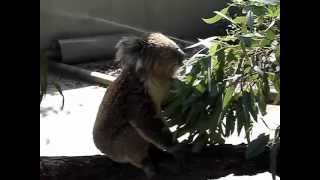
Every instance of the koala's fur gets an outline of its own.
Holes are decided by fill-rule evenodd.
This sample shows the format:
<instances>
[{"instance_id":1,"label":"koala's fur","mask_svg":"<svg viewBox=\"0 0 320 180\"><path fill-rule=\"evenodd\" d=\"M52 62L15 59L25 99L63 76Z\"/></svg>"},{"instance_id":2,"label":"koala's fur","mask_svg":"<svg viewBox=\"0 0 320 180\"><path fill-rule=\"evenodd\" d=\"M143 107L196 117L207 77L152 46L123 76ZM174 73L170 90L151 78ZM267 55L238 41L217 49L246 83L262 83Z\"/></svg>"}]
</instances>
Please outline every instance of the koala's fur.
<instances>
[{"instance_id":1,"label":"koala's fur","mask_svg":"<svg viewBox=\"0 0 320 180\"><path fill-rule=\"evenodd\" d=\"M96 119L93 132L94 143L99 150L116 162L130 163L135 166L144 170L147 176L152 176L154 172L152 163L149 156L149 150L152 146L162 150L170 152L170 150L175 144L172 140L169 130L165 126L159 116L161 105L167 96L172 78L179 65L181 65L184 56L183 52L176 43L161 33L151 33L143 37L126 37L120 40L116 46L117 50L116 56L116 60L119 60L122 66L122 72L116 80L109 86L100 106Z\"/></svg>"}]
</instances>

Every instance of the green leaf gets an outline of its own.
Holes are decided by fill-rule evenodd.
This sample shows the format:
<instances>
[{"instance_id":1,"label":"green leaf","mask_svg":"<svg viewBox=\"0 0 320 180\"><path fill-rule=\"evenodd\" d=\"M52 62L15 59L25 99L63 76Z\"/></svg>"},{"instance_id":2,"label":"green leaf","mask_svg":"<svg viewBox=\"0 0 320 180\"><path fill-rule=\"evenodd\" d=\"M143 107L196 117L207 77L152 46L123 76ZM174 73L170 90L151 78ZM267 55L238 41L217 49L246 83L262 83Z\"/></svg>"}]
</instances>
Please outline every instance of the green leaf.
<instances>
[{"instance_id":1,"label":"green leaf","mask_svg":"<svg viewBox=\"0 0 320 180\"><path fill-rule=\"evenodd\" d=\"M217 36L212 36L214 37L210 37L205 39L199 39L198 38L199 42L189 46L184 49L187 49L194 48L201 45L206 46L204 47L208 48L212 45L211 44L213 41L214 40L218 38Z\"/></svg>"},{"instance_id":2,"label":"green leaf","mask_svg":"<svg viewBox=\"0 0 320 180\"><path fill-rule=\"evenodd\" d=\"M219 45L219 43L213 43L211 47L209 48L209 52L211 56L214 56L216 52Z\"/></svg>"},{"instance_id":3,"label":"green leaf","mask_svg":"<svg viewBox=\"0 0 320 180\"><path fill-rule=\"evenodd\" d=\"M233 113L232 110L230 113L229 111L226 115L226 123L225 130L226 132L225 137L227 137L233 134L234 130L235 130L235 126L236 118Z\"/></svg>"},{"instance_id":4,"label":"green leaf","mask_svg":"<svg viewBox=\"0 0 320 180\"><path fill-rule=\"evenodd\" d=\"M229 86L228 88L226 88L224 97L223 102L223 109L225 109L229 104L229 103L233 96L234 90L235 92L236 86L234 85Z\"/></svg>"},{"instance_id":5,"label":"green leaf","mask_svg":"<svg viewBox=\"0 0 320 180\"><path fill-rule=\"evenodd\" d=\"M247 159L251 159L258 156L259 155L263 152L264 152L265 148L269 141L269 135L262 134L258 136L258 138L252 141L248 144L248 147L246 153L246 157Z\"/></svg>"},{"instance_id":6,"label":"green leaf","mask_svg":"<svg viewBox=\"0 0 320 180\"><path fill-rule=\"evenodd\" d=\"M224 51L220 51L217 53L218 67L218 68L216 72L216 79L218 82L222 82L224 78L224 74L225 60L225 53Z\"/></svg>"},{"instance_id":7,"label":"green leaf","mask_svg":"<svg viewBox=\"0 0 320 180\"><path fill-rule=\"evenodd\" d=\"M266 34L266 36L262 41L261 46L270 46L274 39L276 34L275 33L272 29L269 29Z\"/></svg>"},{"instance_id":8,"label":"green leaf","mask_svg":"<svg viewBox=\"0 0 320 180\"><path fill-rule=\"evenodd\" d=\"M276 60L279 61L280 61L280 45L277 45L276 48L275 52Z\"/></svg>"},{"instance_id":9,"label":"green leaf","mask_svg":"<svg viewBox=\"0 0 320 180\"><path fill-rule=\"evenodd\" d=\"M243 96L241 98L241 102L242 110L240 116L242 119L243 124L245 129L246 137L247 141L250 142L250 134L252 127L252 123L251 121L249 112L251 107L251 98L250 93L246 92L244 92Z\"/></svg>"},{"instance_id":10,"label":"green leaf","mask_svg":"<svg viewBox=\"0 0 320 180\"><path fill-rule=\"evenodd\" d=\"M265 31L267 31L271 28L272 28L275 23L275 20L273 20L269 25Z\"/></svg>"},{"instance_id":11,"label":"green leaf","mask_svg":"<svg viewBox=\"0 0 320 180\"><path fill-rule=\"evenodd\" d=\"M197 85L196 88L200 94L203 94L205 92L206 88L206 86L205 86L200 83L200 84Z\"/></svg>"},{"instance_id":12,"label":"green leaf","mask_svg":"<svg viewBox=\"0 0 320 180\"><path fill-rule=\"evenodd\" d=\"M233 21L238 24L241 25L246 25L247 21L246 16L239 16L235 18L234 17Z\"/></svg>"},{"instance_id":13,"label":"green leaf","mask_svg":"<svg viewBox=\"0 0 320 180\"><path fill-rule=\"evenodd\" d=\"M267 10L265 6L249 5L250 6L246 6L244 9L244 12L252 11L253 14L257 16L264 16L267 12Z\"/></svg>"},{"instance_id":14,"label":"green leaf","mask_svg":"<svg viewBox=\"0 0 320 180\"><path fill-rule=\"evenodd\" d=\"M234 24L238 24L236 22L231 19L231 18L224 14L218 11L215 11L213 12L220 16L224 18Z\"/></svg>"},{"instance_id":15,"label":"green leaf","mask_svg":"<svg viewBox=\"0 0 320 180\"><path fill-rule=\"evenodd\" d=\"M249 33L241 35L241 37L251 38L255 37L260 38L264 38L264 36L258 33Z\"/></svg>"},{"instance_id":16,"label":"green leaf","mask_svg":"<svg viewBox=\"0 0 320 180\"><path fill-rule=\"evenodd\" d=\"M226 61L228 61L228 63L232 61L237 60L237 58L234 53L234 51L235 50L231 49L230 50L228 53L227 58L226 56Z\"/></svg>"},{"instance_id":17,"label":"green leaf","mask_svg":"<svg viewBox=\"0 0 320 180\"><path fill-rule=\"evenodd\" d=\"M198 119L198 118L200 114L204 109L203 106L204 104L201 102L199 102L193 106L191 106L191 110L186 114L188 114L186 120L186 124L190 124L191 123Z\"/></svg>"},{"instance_id":18,"label":"green leaf","mask_svg":"<svg viewBox=\"0 0 320 180\"><path fill-rule=\"evenodd\" d=\"M251 32L253 31L254 17L253 18L254 15L252 11L250 9L247 13L246 18L247 24Z\"/></svg>"},{"instance_id":19,"label":"green leaf","mask_svg":"<svg viewBox=\"0 0 320 180\"><path fill-rule=\"evenodd\" d=\"M209 118L210 123L209 125L210 129L214 132L217 128L218 124L222 122L221 120L223 116L222 107L222 96L220 93L219 95L216 102L215 103L213 111Z\"/></svg>"},{"instance_id":20,"label":"green leaf","mask_svg":"<svg viewBox=\"0 0 320 180\"><path fill-rule=\"evenodd\" d=\"M244 45L246 47L251 47L252 43L252 38L248 37L246 37L240 36L239 39Z\"/></svg>"},{"instance_id":21,"label":"green leaf","mask_svg":"<svg viewBox=\"0 0 320 180\"><path fill-rule=\"evenodd\" d=\"M258 104L258 106L262 116L265 116L267 114L266 109L266 103L265 98L262 92L262 88L261 90L259 86L258 89L259 87L258 93L256 97Z\"/></svg>"},{"instance_id":22,"label":"green leaf","mask_svg":"<svg viewBox=\"0 0 320 180\"><path fill-rule=\"evenodd\" d=\"M278 74L275 74L273 78L273 84L276 90L276 91L280 93L280 78Z\"/></svg>"},{"instance_id":23,"label":"green leaf","mask_svg":"<svg viewBox=\"0 0 320 180\"><path fill-rule=\"evenodd\" d=\"M196 75L196 74L200 73L201 69L200 64L198 63L196 64L194 64L192 68L191 73L192 75Z\"/></svg>"},{"instance_id":24,"label":"green leaf","mask_svg":"<svg viewBox=\"0 0 320 180\"><path fill-rule=\"evenodd\" d=\"M258 109L257 105L256 105L254 96L253 92L250 93L251 97L250 99L251 99L250 105L251 103L250 109L250 111L249 109L251 115L256 122L258 121L258 111L259 113Z\"/></svg>"},{"instance_id":25,"label":"green leaf","mask_svg":"<svg viewBox=\"0 0 320 180\"><path fill-rule=\"evenodd\" d=\"M241 101L242 99L242 104L245 112L249 112L255 121L257 122L258 111L257 106L255 105L254 92L252 90L249 92L245 92L244 95L243 94ZM247 120L250 121L250 117L245 117L249 119Z\"/></svg>"},{"instance_id":26,"label":"green leaf","mask_svg":"<svg viewBox=\"0 0 320 180\"><path fill-rule=\"evenodd\" d=\"M208 24L213 24L221 20L222 18L222 16L217 15L213 17L208 19L202 18L202 20ZM230 6L229 6L225 8L220 11L221 14L227 14L228 10ZM217 12L216 10L215 12Z\"/></svg>"},{"instance_id":27,"label":"green leaf","mask_svg":"<svg viewBox=\"0 0 320 180\"><path fill-rule=\"evenodd\" d=\"M250 0L253 2L257 2L261 3L265 5L276 5L280 3L280 0Z\"/></svg>"},{"instance_id":28,"label":"green leaf","mask_svg":"<svg viewBox=\"0 0 320 180\"><path fill-rule=\"evenodd\" d=\"M244 120L245 122L242 111L241 109L237 109L236 118L237 116L237 132L239 137L241 132L241 131L244 126Z\"/></svg>"},{"instance_id":29,"label":"green leaf","mask_svg":"<svg viewBox=\"0 0 320 180\"><path fill-rule=\"evenodd\" d=\"M196 86L200 84L202 80L201 79L197 79L193 82L192 86Z\"/></svg>"},{"instance_id":30,"label":"green leaf","mask_svg":"<svg viewBox=\"0 0 320 180\"><path fill-rule=\"evenodd\" d=\"M280 7L278 6L269 6L267 12L268 10L268 16L270 17L274 17L272 18L276 17L279 17L280 15Z\"/></svg>"},{"instance_id":31,"label":"green leaf","mask_svg":"<svg viewBox=\"0 0 320 180\"><path fill-rule=\"evenodd\" d=\"M200 100L200 98L199 93L195 90L196 91L191 91L188 96L186 96L183 98L179 99L179 100L183 106L182 111L183 112L185 112L185 108L188 107L192 106L195 103Z\"/></svg>"},{"instance_id":32,"label":"green leaf","mask_svg":"<svg viewBox=\"0 0 320 180\"><path fill-rule=\"evenodd\" d=\"M269 101L268 100L270 95L270 87L268 78L267 74L264 74L262 77L262 82L263 80L261 88L262 90L263 96L264 94L265 102Z\"/></svg>"},{"instance_id":33,"label":"green leaf","mask_svg":"<svg viewBox=\"0 0 320 180\"><path fill-rule=\"evenodd\" d=\"M175 99L174 101L168 104L165 110L166 114L170 115L169 116L176 112L181 112L176 109L181 108L182 101L181 103L180 99Z\"/></svg>"}]
</instances>

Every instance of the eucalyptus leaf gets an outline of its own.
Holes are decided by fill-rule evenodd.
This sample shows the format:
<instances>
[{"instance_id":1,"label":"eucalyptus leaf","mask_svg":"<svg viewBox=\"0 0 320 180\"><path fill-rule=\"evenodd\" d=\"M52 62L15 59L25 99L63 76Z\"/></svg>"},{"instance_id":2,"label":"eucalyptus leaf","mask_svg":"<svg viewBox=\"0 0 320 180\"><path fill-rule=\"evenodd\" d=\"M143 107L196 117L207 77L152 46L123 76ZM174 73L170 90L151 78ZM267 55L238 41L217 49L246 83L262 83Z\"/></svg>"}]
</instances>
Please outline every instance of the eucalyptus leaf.
<instances>
[{"instance_id":1,"label":"eucalyptus leaf","mask_svg":"<svg viewBox=\"0 0 320 180\"><path fill-rule=\"evenodd\" d=\"M253 18L254 15L252 11L250 9L247 13L246 18L247 24L251 32L253 32L254 16Z\"/></svg>"},{"instance_id":2,"label":"eucalyptus leaf","mask_svg":"<svg viewBox=\"0 0 320 180\"><path fill-rule=\"evenodd\" d=\"M231 85L227 88L226 88L224 97L223 102L223 109L225 109L229 104L230 100L231 100L236 87L235 85Z\"/></svg>"},{"instance_id":3,"label":"eucalyptus leaf","mask_svg":"<svg viewBox=\"0 0 320 180\"><path fill-rule=\"evenodd\" d=\"M215 11L213 12L220 16L234 24L238 24L236 22L232 20L233 19L228 16L218 11Z\"/></svg>"},{"instance_id":4,"label":"eucalyptus leaf","mask_svg":"<svg viewBox=\"0 0 320 180\"><path fill-rule=\"evenodd\" d=\"M247 20L246 16L239 16L235 18L234 17L233 21L238 24L241 25L246 25L247 21Z\"/></svg>"},{"instance_id":5,"label":"eucalyptus leaf","mask_svg":"<svg viewBox=\"0 0 320 180\"><path fill-rule=\"evenodd\" d=\"M225 137L227 137L233 134L233 133L235 129L236 118L233 113L232 110L230 113L229 111L226 115L226 123L225 130L226 132Z\"/></svg>"},{"instance_id":6,"label":"eucalyptus leaf","mask_svg":"<svg viewBox=\"0 0 320 180\"><path fill-rule=\"evenodd\" d=\"M198 102L196 105L192 106L191 105L191 110L189 111L187 116L186 119L186 124L189 124L193 122L198 119L198 118L200 114L203 110L204 106L203 108L203 104L202 102Z\"/></svg>"},{"instance_id":7,"label":"eucalyptus leaf","mask_svg":"<svg viewBox=\"0 0 320 180\"><path fill-rule=\"evenodd\" d=\"M257 2L268 5L276 5L280 3L280 0L250 0L253 2Z\"/></svg>"},{"instance_id":8,"label":"eucalyptus leaf","mask_svg":"<svg viewBox=\"0 0 320 180\"><path fill-rule=\"evenodd\" d=\"M256 97L256 101L258 102L258 106L262 116L265 116L267 114L266 109L266 103L265 98L263 94L261 88L260 90L259 88L258 93Z\"/></svg>"},{"instance_id":9,"label":"eucalyptus leaf","mask_svg":"<svg viewBox=\"0 0 320 180\"><path fill-rule=\"evenodd\" d=\"M217 39L219 37L213 36L215 37L211 37L204 39L198 39L199 42L189 46L184 49L187 49L194 48L198 46L202 46L200 45L207 47L205 48L210 48L211 44L212 44L213 40Z\"/></svg>"},{"instance_id":10,"label":"eucalyptus leaf","mask_svg":"<svg viewBox=\"0 0 320 180\"><path fill-rule=\"evenodd\" d=\"M237 109L236 115L237 121L237 132L239 137L241 132L241 131L244 126L245 122L245 119L242 112L242 109Z\"/></svg>"},{"instance_id":11,"label":"eucalyptus leaf","mask_svg":"<svg viewBox=\"0 0 320 180\"><path fill-rule=\"evenodd\" d=\"M206 88L203 84L199 84L196 86L196 90L200 93L201 93L201 94L205 92Z\"/></svg>"},{"instance_id":12,"label":"eucalyptus leaf","mask_svg":"<svg viewBox=\"0 0 320 180\"><path fill-rule=\"evenodd\" d=\"M219 12L218 11L214 11L217 15L211 18L206 19L204 18L201 19L208 24L213 24L221 20L223 16L221 16L221 14L223 15L227 14L228 10L230 6L229 6L225 8L220 11L219 14L215 12Z\"/></svg>"},{"instance_id":13,"label":"eucalyptus leaf","mask_svg":"<svg viewBox=\"0 0 320 180\"><path fill-rule=\"evenodd\" d=\"M203 135L202 145L207 143L212 144L223 144L225 137L229 136L236 131L239 136L244 127L246 141L251 142L250 138L254 121L258 121L258 114L265 115L271 84L280 92L280 70L279 66L280 58L280 16L276 16L279 11L279 4L272 5L268 2L258 1L234 1L221 11L215 11L216 16L206 19L207 23L215 23L223 19L231 22L226 30L226 34L222 36L218 35L204 39L199 39L199 42L187 47L190 48L202 47L192 57L185 60L181 77L183 82L178 84L179 88L174 88L173 98L168 105L176 101L178 102L177 107L171 109L170 124L178 124L177 132L173 133L175 137L182 135L189 131L188 143L201 145L199 135ZM245 13L239 15L235 13L228 12L228 6L236 6L240 9L243 9ZM193 138L197 140L192 142Z\"/></svg>"}]
</instances>

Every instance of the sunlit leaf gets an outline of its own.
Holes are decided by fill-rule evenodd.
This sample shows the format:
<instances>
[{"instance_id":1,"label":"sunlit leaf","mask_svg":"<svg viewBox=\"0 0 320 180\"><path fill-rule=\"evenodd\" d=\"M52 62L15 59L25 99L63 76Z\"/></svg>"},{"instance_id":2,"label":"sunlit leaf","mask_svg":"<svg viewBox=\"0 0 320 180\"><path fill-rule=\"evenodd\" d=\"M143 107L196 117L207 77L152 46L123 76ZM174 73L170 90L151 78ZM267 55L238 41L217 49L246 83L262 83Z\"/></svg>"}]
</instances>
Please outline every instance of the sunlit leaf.
<instances>
[{"instance_id":1,"label":"sunlit leaf","mask_svg":"<svg viewBox=\"0 0 320 180\"><path fill-rule=\"evenodd\" d=\"M268 5L275 5L280 3L280 0L250 0L253 2L257 2Z\"/></svg>"},{"instance_id":2,"label":"sunlit leaf","mask_svg":"<svg viewBox=\"0 0 320 180\"><path fill-rule=\"evenodd\" d=\"M225 93L223 101L223 109L225 109L228 105L230 101L231 100L236 87L235 85L232 85L228 87L225 91Z\"/></svg>"},{"instance_id":3,"label":"sunlit leaf","mask_svg":"<svg viewBox=\"0 0 320 180\"><path fill-rule=\"evenodd\" d=\"M253 18L254 15L252 11L250 9L247 13L246 18L247 24L251 32L253 31L254 17Z\"/></svg>"},{"instance_id":4,"label":"sunlit leaf","mask_svg":"<svg viewBox=\"0 0 320 180\"><path fill-rule=\"evenodd\" d=\"M215 37L211 37L204 39L199 39L198 38L199 42L189 46L184 49L188 49L203 45L204 46L207 48L210 48L212 44L213 40L217 39L219 37L213 36Z\"/></svg>"},{"instance_id":5,"label":"sunlit leaf","mask_svg":"<svg viewBox=\"0 0 320 180\"><path fill-rule=\"evenodd\" d=\"M213 24L221 20L223 16L219 15L217 15L211 18L207 18L209 19L202 18L202 20L208 24ZM227 14L228 10L230 6L229 6L225 8L220 11L219 13L224 15ZM215 11L215 13L217 12L219 11Z\"/></svg>"},{"instance_id":6,"label":"sunlit leaf","mask_svg":"<svg viewBox=\"0 0 320 180\"><path fill-rule=\"evenodd\" d=\"M218 11L215 11L213 12L220 16L224 18L234 24L238 24L236 22L232 20L233 19L228 16Z\"/></svg>"},{"instance_id":7,"label":"sunlit leaf","mask_svg":"<svg viewBox=\"0 0 320 180\"><path fill-rule=\"evenodd\" d=\"M233 21L238 24L242 25L246 25L247 21L246 16L239 16L235 18L234 17Z\"/></svg>"},{"instance_id":8,"label":"sunlit leaf","mask_svg":"<svg viewBox=\"0 0 320 180\"><path fill-rule=\"evenodd\" d=\"M262 115L263 116L267 114L266 109L266 103L265 98L263 94L261 88L260 90L259 88L258 93L256 97L258 104L259 109Z\"/></svg>"}]
</instances>

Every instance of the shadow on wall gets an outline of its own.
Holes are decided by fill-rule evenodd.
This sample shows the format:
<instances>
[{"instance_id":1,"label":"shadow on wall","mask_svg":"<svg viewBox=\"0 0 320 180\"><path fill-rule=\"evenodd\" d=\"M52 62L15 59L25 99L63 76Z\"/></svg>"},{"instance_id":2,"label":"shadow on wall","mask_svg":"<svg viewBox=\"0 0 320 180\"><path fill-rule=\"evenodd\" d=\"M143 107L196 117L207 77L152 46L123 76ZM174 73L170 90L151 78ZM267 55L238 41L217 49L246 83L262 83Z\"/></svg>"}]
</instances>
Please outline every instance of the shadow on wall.
<instances>
[{"instance_id":1,"label":"shadow on wall","mask_svg":"<svg viewBox=\"0 0 320 180\"><path fill-rule=\"evenodd\" d=\"M106 34L124 32L134 32L110 23L110 21L132 26L150 31L159 31L176 37L188 39L203 38L216 33L219 28L205 24L200 18L209 17L213 15L213 11L223 8L228 1L222 0L203 0L199 1L185 0L164 0L160 1L140 0L105 0L107 1L93 0L89 1L83 0L40 0L40 49L48 46L51 41L57 38L72 38L82 36L88 36L100 34Z\"/></svg>"}]
</instances>

